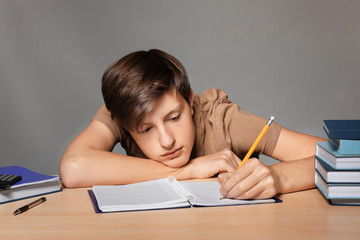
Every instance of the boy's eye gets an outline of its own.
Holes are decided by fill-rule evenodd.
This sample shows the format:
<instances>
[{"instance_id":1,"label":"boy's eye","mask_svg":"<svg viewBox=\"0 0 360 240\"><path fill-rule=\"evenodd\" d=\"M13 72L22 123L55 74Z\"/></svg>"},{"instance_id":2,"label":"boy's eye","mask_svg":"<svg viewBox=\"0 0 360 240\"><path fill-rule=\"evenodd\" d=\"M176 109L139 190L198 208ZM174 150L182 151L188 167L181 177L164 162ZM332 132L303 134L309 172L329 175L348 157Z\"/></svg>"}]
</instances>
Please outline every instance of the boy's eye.
<instances>
[{"instance_id":1,"label":"boy's eye","mask_svg":"<svg viewBox=\"0 0 360 240\"><path fill-rule=\"evenodd\" d=\"M170 120L176 120L180 118L181 114L178 114L170 118Z\"/></svg>"},{"instance_id":2,"label":"boy's eye","mask_svg":"<svg viewBox=\"0 0 360 240\"><path fill-rule=\"evenodd\" d=\"M145 128L145 129L140 132L142 133L146 133L150 131L151 129L151 127L149 127Z\"/></svg>"}]
</instances>

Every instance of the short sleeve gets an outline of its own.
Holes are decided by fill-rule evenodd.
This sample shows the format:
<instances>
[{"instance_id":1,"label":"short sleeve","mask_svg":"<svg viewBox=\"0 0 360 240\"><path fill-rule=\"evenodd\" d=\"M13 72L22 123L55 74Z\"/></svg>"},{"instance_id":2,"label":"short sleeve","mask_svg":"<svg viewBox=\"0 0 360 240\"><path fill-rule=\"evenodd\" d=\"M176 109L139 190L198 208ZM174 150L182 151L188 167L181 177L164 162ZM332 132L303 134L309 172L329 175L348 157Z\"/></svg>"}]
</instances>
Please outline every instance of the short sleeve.
<instances>
[{"instance_id":1,"label":"short sleeve","mask_svg":"<svg viewBox=\"0 0 360 240\"><path fill-rule=\"evenodd\" d=\"M146 158L146 157L142 152L131 136L129 132L128 132L123 128L114 120L111 117L111 116L110 112L106 109L105 104L103 104L94 116L92 120L96 120L101 122L107 126L113 134L117 142L120 142L121 145L129 156L133 156L142 158Z\"/></svg>"},{"instance_id":2,"label":"short sleeve","mask_svg":"<svg viewBox=\"0 0 360 240\"><path fill-rule=\"evenodd\" d=\"M196 113L194 117L194 121L196 128L196 151L197 155L205 155L213 153L225 148L229 148L237 155L241 158L244 157L263 128L268 120L264 118L251 114L243 110L236 104L230 101L227 94L223 91L219 89L210 89L196 96L194 103L194 109ZM255 150L256 153L265 154L270 156L273 152L276 146L280 133L282 127L275 122L273 122Z\"/></svg>"},{"instance_id":3,"label":"short sleeve","mask_svg":"<svg viewBox=\"0 0 360 240\"><path fill-rule=\"evenodd\" d=\"M92 120L96 120L101 122L110 129L110 130L113 134L116 140L116 141L120 141L120 130L117 124L111 117L111 116L110 112L106 109L105 104L103 104L94 116Z\"/></svg>"},{"instance_id":4,"label":"short sleeve","mask_svg":"<svg viewBox=\"0 0 360 240\"><path fill-rule=\"evenodd\" d=\"M224 127L227 131L225 132L226 138L230 138L233 150L240 155L245 155L252 145L264 127L268 120L268 119L257 116L247 112L241 109L241 108L234 104L234 105L230 107L228 112L224 114ZM255 149L255 153L264 154L268 156L271 156L276 146L282 127L277 123L273 122L270 126L258 145Z\"/></svg>"}]
</instances>

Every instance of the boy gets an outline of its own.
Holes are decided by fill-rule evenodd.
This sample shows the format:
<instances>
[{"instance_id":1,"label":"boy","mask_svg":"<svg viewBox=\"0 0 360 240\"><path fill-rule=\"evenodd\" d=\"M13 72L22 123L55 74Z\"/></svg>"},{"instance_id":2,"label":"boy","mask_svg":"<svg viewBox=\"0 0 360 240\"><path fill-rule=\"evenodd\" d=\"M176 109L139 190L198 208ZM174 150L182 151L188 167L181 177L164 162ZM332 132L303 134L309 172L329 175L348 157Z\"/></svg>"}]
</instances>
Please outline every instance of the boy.
<instances>
[{"instance_id":1,"label":"boy","mask_svg":"<svg viewBox=\"0 0 360 240\"><path fill-rule=\"evenodd\" d=\"M68 187L81 187L99 184L124 184L155 179L172 175L178 179L207 178L217 175L221 186L221 193L229 198L246 199L270 198L277 194L301 190L314 187L314 165L315 143L324 139L295 132L282 127L276 123L272 124L256 149L257 153L265 154L281 161L268 167L255 158L249 159L240 170L235 170L265 124L267 120L246 112L228 100L227 95L219 89L211 89L195 96L192 90L184 67L176 58L160 50L153 49L148 51L140 51L131 53L111 65L105 72L102 79L102 91L105 104L100 108L87 128L72 141L60 161L60 173L64 185ZM112 149L119 141L128 155L112 153Z\"/></svg>"}]
</instances>

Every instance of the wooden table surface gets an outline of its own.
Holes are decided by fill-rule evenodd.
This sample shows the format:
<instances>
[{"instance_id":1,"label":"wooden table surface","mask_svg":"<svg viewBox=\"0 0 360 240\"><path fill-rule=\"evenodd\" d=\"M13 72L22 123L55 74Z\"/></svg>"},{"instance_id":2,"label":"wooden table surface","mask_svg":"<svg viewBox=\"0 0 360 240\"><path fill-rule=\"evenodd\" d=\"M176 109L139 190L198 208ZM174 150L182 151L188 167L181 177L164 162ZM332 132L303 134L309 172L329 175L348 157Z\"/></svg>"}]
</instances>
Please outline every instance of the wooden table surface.
<instances>
[{"instance_id":1,"label":"wooden table surface","mask_svg":"<svg viewBox=\"0 0 360 240\"><path fill-rule=\"evenodd\" d=\"M274 239L360 239L360 207L354 206L332 206L324 199L319 190L315 189L300 192L281 195L282 203L270 204L217 207L192 208L148 211L123 212L95 214L86 188L78 189L65 189L61 192L46 195L47 201L20 215L14 216L12 211L38 198L27 199L0 205L0 234L1 240L16 239L77 239L81 240L96 239L174 239Z\"/></svg>"}]
</instances>

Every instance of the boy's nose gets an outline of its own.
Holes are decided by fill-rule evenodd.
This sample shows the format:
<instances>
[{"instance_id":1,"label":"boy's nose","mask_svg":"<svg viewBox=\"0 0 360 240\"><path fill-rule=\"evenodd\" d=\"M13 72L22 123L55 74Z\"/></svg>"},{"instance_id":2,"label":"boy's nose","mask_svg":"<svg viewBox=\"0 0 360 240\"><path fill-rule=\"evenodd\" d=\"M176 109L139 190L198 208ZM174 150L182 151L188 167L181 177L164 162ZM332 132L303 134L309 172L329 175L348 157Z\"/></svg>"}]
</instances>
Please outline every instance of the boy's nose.
<instances>
[{"instance_id":1,"label":"boy's nose","mask_svg":"<svg viewBox=\"0 0 360 240\"><path fill-rule=\"evenodd\" d=\"M169 150L173 148L175 143L175 139L169 131L166 131L164 128L164 131L161 131L160 136L160 144L164 149L168 149Z\"/></svg>"}]
</instances>

